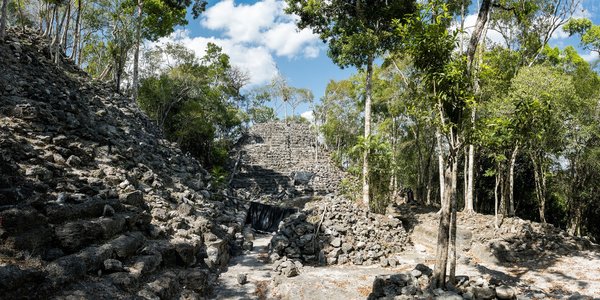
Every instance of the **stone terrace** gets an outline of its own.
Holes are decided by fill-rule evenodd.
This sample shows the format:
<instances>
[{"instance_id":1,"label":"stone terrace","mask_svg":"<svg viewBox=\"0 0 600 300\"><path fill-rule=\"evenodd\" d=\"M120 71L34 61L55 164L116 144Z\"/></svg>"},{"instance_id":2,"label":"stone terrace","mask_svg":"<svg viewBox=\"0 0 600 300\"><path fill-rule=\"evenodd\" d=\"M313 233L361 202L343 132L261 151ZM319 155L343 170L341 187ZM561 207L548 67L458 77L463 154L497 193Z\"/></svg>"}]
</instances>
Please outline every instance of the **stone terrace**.
<instances>
[{"instance_id":1,"label":"stone terrace","mask_svg":"<svg viewBox=\"0 0 600 300\"><path fill-rule=\"evenodd\" d=\"M335 191L344 175L342 171L334 165L328 152L318 145L315 133L309 124L290 122L270 122L254 125L250 130L239 149L241 153L241 165L232 183L234 188L247 188L269 194L278 194L285 193L289 196L300 195L326 194Z\"/></svg>"}]
</instances>

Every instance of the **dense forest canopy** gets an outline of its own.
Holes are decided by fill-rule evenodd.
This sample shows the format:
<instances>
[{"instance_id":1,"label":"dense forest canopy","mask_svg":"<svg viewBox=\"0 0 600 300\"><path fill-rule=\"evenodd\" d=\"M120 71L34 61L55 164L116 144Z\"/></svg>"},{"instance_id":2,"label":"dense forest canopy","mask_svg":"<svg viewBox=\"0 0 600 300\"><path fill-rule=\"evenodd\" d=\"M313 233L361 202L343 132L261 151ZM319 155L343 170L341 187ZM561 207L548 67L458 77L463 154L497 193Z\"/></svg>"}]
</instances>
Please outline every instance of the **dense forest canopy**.
<instances>
[{"instance_id":1,"label":"dense forest canopy","mask_svg":"<svg viewBox=\"0 0 600 300\"><path fill-rule=\"evenodd\" d=\"M548 42L559 30L580 40L580 48L600 54L600 26L588 19L572 17L582 5L580 0L446 0L359 0L353 1L287 0L286 13L296 15L297 27L314 31L326 44L331 60L341 67L354 66L358 71L347 79L330 81L322 98L314 105L315 127L341 167L362 180L362 184L348 182L348 194L379 213L403 195L413 195L416 203L441 206L438 253L434 285L443 286L447 259L453 261L457 211L496 214L495 226L500 226L504 217L517 216L562 227L572 234L600 239L600 79L596 66L584 60L575 47L553 48ZM206 1L136 0L3 0L0 37L5 35L6 27L35 27L51 41L53 57L68 56L95 79L112 82L116 90L129 93L172 140L221 175L232 143L248 125L278 119L278 109L285 108L284 119L297 120L297 107L302 103L313 103L313 92L305 88L293 87L282 73L263 86L248 87L248 72L231 64L229 55L215 44L208 44L202 58L180 44L163 44L145 51L139 50L145 42L155 41L187 23L187 13L197 17L206 9ZM474 27L465 29L465 18L471 9L478 15ZM503 43L486 38L492 30L502 35ZM455 264L448 270L453 281Z\"/></svg>"}]
</instances>

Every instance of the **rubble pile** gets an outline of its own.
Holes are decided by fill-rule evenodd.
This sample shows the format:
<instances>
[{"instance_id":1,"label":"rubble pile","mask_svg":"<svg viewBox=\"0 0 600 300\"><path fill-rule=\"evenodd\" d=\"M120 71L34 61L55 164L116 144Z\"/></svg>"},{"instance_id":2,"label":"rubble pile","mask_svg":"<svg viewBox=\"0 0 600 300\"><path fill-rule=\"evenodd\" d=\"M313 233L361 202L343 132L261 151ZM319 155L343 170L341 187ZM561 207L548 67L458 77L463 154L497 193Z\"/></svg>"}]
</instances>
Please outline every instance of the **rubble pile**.
<instances>
[{"instance_id":1,"label":"rubble pile","mask_svg":"<svg viewBox=\"0 0 600 300\"><path fill-rule=\"evenodd\" d=\"M409 242L408 235L399 219L393 217L371 213L341 196L327 196L320 201L308 203L313 207L307 209L303 212L292 215L282 222L278 231L271 241L271 251L281 257L298 260L305 263L314 263L330 265L341 264L368 265L380 264L383 268L388 266L395 267L398 263L397 255L407 248Z\"/></svg>"},{"instance_id":2,"label":"rubble pile","mask_svg":"<svg viewBox=\"0 0 600 300\"><path fill-rule=\"evenodd\" d=\"M424 264L418 264L413 270L407 273L403 273L376 277L373 283L373 289L368 299L372 300L379 299L430 299L451 300L474 299L496 299L507 300L516 299L516 290L508 286L503 282L492 277L487 279L483 277L470 278L467 276L456 276L456 286L448 286L447 290L431 288L432 270Z\"/></svg>"},{"instance_id":3,"label":"rubble pile","mask_svg":"<svg viewBox=\"0 0 600 300\"><path fill-rule=\"evenodd\" d=\"M216 273L228 262L230 246L246 220L246 210L235 200L225 197L228 192L211 187L209 173L194 159L180 151L177 145L164 139L158 129L137 105L105 84L91 82L88 76L62 56L58 65L52 62L48 41L33 31L10 31L5 41L0 42L0 138L0 293L7 298L42 298L71 296L108 299L136 296L149 299L196 298L208 294Z\"/></svg>"},{"instance_id":4,"label":"rubble pile","mask_svg":"<svg viewBox=\"0 0 600 300\"><path fill-rule=\"evenodd\" d=\"M495 221L493 215L471 214L471 215L459 213L457 221L459 225L457 240L459 247L480 261L498 264L530 263L535 264L542 264L554 257L570 255L579 251L586 250L598 249L598 246L587 239L571 235L565 231L550 224L545 224L534 222L516 217L504 218L498 228L495 227ZM435 226L439 221L439 216L434 213L420 214L420 223L415 228L414 241L428 246L433 249L436 233Z\"/></svg>"}]
</instances>

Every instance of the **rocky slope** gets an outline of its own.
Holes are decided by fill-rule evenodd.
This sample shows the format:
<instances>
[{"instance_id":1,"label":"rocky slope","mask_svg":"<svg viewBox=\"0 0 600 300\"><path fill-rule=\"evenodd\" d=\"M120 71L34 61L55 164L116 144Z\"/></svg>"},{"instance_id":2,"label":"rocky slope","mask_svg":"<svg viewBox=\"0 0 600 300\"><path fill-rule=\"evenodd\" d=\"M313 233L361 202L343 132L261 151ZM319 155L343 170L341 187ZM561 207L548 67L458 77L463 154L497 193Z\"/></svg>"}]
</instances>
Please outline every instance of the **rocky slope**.
<instances>
[{"instance_id":1,"label":"rocky slope","mask_svg":"<svg viewBox=\"0 0 600 300\"><path fill-rule=\"evenodd\" d=\"M91 82L85 73L62 57L59 66L52 63L47 42L33 32L10 32L6 40L0 43L0 202L0 295L7 298L104 298L189 299L202 298L209 293L214 274L228 262L230 248L245 222L245 211L233 200L222 196L224 192L211 187L209 174L192 158L181 152L176 145L164 140L159 131L131 100L117 93L108 86Z\"/></svg>"}]
</instances>

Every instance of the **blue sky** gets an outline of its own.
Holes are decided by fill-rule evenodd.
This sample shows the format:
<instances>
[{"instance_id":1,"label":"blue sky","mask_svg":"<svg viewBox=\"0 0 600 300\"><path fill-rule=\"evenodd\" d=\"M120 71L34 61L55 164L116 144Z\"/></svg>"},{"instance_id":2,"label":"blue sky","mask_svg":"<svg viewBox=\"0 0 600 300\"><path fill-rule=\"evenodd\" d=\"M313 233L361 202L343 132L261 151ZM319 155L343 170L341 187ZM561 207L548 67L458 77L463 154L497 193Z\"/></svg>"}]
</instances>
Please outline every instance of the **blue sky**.
<instances>
[{"instance_id":1,"label":"blue sky","mask_svg":"<svg viewBox=\"0 0 600 300\"><path fill-rule=\"evenodd\" d=\"M252 85L264 84L278 72L282 74L292 86L312 89L317 102L323 95L327 84L331 79L338 80L346 78L356 70L351 68L342 70L332 62L326 54L327 48L309 29L299 32L294 24L294 17L283 14L284 0L223 0L219 1L209 0L206 12L198 19L189 18L189 23L186 27L180 28L174 35L162 41L178 41L195 51L199 57L203 55L206 43L213 42L220 46L231 58L232 63L249 73ZM591 18L595 24L600 24L600 0L583 0L582 9L577 10L576 15ZM578 46L578 37L569 38L565 33L559 30L550 41L551 45L563 48L569 45ZM476 8L473 8L466 20L467 26L476 20ZM589 61L598 57L586 51L580 51L581 55ZM493 40L498 40L499 36L492 31L487 36ZM305 105L296 110L300 113L311 109Z\"/></svg>"}]
</instances>

